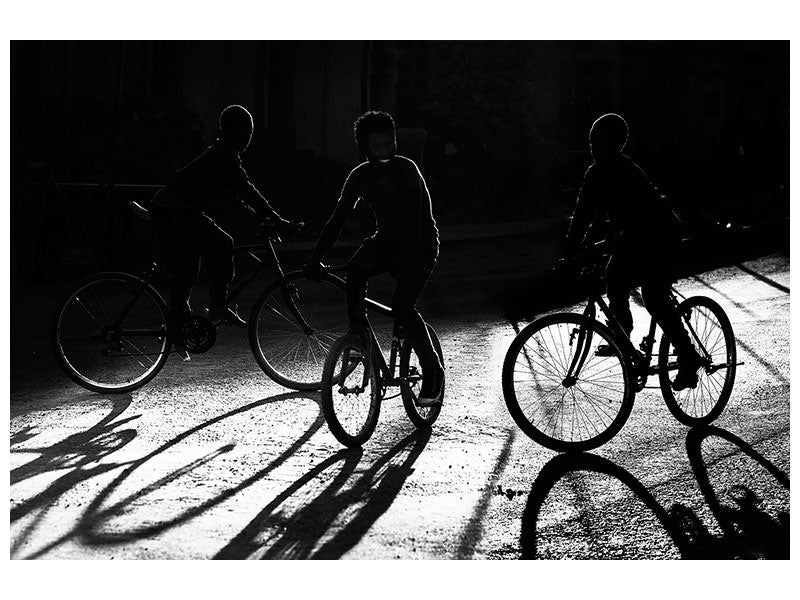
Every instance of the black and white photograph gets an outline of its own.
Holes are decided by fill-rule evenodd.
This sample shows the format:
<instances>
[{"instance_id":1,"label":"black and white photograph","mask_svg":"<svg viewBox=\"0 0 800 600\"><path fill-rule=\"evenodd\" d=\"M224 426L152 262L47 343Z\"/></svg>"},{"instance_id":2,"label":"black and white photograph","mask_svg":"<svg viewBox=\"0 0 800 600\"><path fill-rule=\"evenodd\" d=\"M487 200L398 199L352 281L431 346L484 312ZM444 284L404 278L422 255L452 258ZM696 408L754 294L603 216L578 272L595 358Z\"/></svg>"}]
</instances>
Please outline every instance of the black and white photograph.
<instances>
[{"instance_id":1,"label":"black and white photograph","mask_svg":"<svg viewBox=\"0 0 800 600\"><path fill-rule=\"evenodd\" d=\"M338 38L332 30L241 38L184 29L172 36L128 29L123 35L9 35L8 52L4 388L9 408L10 560L129 561L240 559L361 559L396 565L409 560L672 561L788 560L790 556L790 40L785 36L724 35L678 39L635 30L617 38L580 28L581 37L512 36L383 32L379 16L358 35Z\"/></svg>"}]
</instances>

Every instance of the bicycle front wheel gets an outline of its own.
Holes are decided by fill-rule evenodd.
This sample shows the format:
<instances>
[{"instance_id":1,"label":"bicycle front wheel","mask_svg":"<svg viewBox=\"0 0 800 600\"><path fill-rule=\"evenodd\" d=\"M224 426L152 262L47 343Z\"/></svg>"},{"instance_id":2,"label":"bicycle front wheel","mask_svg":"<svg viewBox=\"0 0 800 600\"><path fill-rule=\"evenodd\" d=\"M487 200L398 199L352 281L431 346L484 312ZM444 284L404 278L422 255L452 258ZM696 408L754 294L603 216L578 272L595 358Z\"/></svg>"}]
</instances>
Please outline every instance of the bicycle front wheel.
<instances>
[{"instance_id":1,"label":"bicycle front wheel","mask_svg":"<svg viewBox=\"0 0 800 600\"><path fill-rule=\"evenodd\" d=\"M368 440L375 428L378 420L382 398L379 381L373 361L369 359L368 350L358 335L345 335L337 340L331 347L326 359L322 374L321 405L329 429L339 442L348 447L358 447Z\"/></svg>"},{"instance_id":2,"label":"bicycle front wheel","mask_svg":"<svg viewBox=\"0 0 800 600\"><path fill-rule=\"evenodd\" d=\"M438 417L442 407L442 403L427 407L421 407L416 404L416 399L419 395L422 383L422 370L417 356L409 340L405 340L401 349L399 367L399 372L401 380L401 393L405 410L412 423L418 428L429 429ZM433 346L439 357L440 361L444 367L443 353L437 334L431 326L426 324ZM444 395L444 388L441 393Z\"/></svg>"},{"instance_id":3,"label":"bicycle front wheel","mask_svg":"<svg viewBox=\"0 0 800 600\"><path fill-rule=\"evenodd\" d=\"M720 305L708 297L696 296L687 299L680 304L679 309L682 317L687 317L690 329L689 336L698 353L704 356L708 354L710 360L698 372L698 383L696 387L678 391L672 390L670 372L677 372L675 348L664 335L659 346L659 382L668 409L679 422L689 426L707 425L716 419L724 409L730 397L734 383L736 370L736 341L730 320Z\"/></svg>"},{"instance_id":4,"label":"bicycle front wheel","mask_svg":"<svg viewBox=\"0 0 800 600\"><path fill-rule=\"evenodd\" d=\"M284 386L298 390L312 390L319 389L324 362L332 343L348 330L344 281L332 275L326 275L318 281L309 280L300 270L286 275L285 283L275 282L263 291L254 304L249 321L249 336L251 349L258 364L270 378Z\"/></svg>"},{"instance_id":5,"label":"bicycle front wheel","mask_svg":"<svg viewBox=\"0 0 800 600\"><path fill-rule=\"evenodd\" d=\"M92 276L79 283L77 287L60 305L55 315L52 331L52 343L56 359L64 371L73 381L90 390L105 393L122 393L141 387L153 378L163 367L168 357L171 342L167 332L167 307L159 293L142 279L126 273L109 272Z\"/></svg>"},{"instance_id":6,"label":"bicycle front wheel","mask_svg":"<svg viewBox=\"0 0 800 600\"><path fill-rule=\"evenodd\" d=\"M504 397L510 414L520 429L535 441L555 451L583 451L598 447L612 438L623 426L631 412L634 394L629 365L610 330L603 324L576 314L562 313L543 317L526 326L512 342L504 360L502 380ZM566 378L572 366L574 381ZM580 369L574 371L574 365L583 363ZM598 350L598 346L606 346L606 351Z\"/></svg>"}]
</instances>

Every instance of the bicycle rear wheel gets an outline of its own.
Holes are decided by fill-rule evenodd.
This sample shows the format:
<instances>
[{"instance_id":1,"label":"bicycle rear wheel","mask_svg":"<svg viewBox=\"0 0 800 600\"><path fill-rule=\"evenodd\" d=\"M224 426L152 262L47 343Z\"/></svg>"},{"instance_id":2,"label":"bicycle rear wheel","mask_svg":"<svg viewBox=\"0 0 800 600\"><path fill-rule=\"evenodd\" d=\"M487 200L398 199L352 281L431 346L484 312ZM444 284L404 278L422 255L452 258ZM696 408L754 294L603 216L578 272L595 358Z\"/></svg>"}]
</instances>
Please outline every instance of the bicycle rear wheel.
<instances>
[{"instance_id":1,"label":"bicycle rear wheel","mask_svg":"<svg viewBox=\"0 0 800 600\"><path fill-rule=\"evenodd\" d=\"M442 403L428 407L421 407L416 404L416 399L419 395L422 383L422 370L419 365L419 361L410 341L405 340L402 346L400 355L399 370L401 381L401 393L405 410L410 420L416 427L424 429L430 428L439 416L442 407ZM435 331L431 326L426 324L430 336L435 350L439 356L440 362L444 365L443 353L439 339Z\"/></svg>"},{"instance_id":2,"label":"bicycle rear wheel","mask_svg":"<svg viewBox=\"0 0 800 600\"><path fill-rule=\"evenodd\" d=\"M373 361L369 359L368 351L358 335L345 335L334 342L327 356L322 375L321 406L329 429L339 442L348 447L358 447L368 440L374 430L378 420L382 397L379 380Z\"/></svg>"},{"instance_id":3,"label":"bicycle rear wheel","mask_svg":"<svg viewBox=\"0 0 800 600\"><path fill-rule=\"evenodd\" d=\"M52 345L58 362L64 371L73 381L92 391L110 393L122 393L141 387L153 378L163 367L168 357L171 344L167 331L167 307L159 293L142 279L126 273L109 272L94 275L80 282L76 288L60 305L55 315L52 331Z\"/></svg>"},{"instance_id":4,"label":"bicycle rear wheel","mask_svg":"<svg viewBox=\"0 0 800 600\"><path fill-rule=\"evenodd\" d=\"M610 330L605 325L576 314L562 313L543 317L526 326L512 342L504 360L502 379L504 397L510 414L521 430L538 443L556 451L583 451L598 447L612 438L623 426L631 412L634 394L629 365ZM569 367L582 358L584 362L573 383L566 379ZM598 355L597 350L601 344L610 347L609 355Z\"/></svg>"},{"instance_id":5,"label":"bicycle rear wheel","mask_svg":"<svg viewBox=\"0 0 800 600\"><path fill-rule=\"evenodd\" d=\"M677 420L688 426L707 425L716 419L724 409L730 397L735 379L736 367L736 341L731 323L721 306L712 299L700 295L684 300L679 307L680 313L687 316L689 323L697 338L690 332L692 343L701 355L709 354L711 360L698 371L698 386L675 392L671 386L670 371L677 372L675 348L664 335L659 347L659 382L667 407ZM698 339L702 347L698 347Z\"/></svg>"},{"instance_id":6,"label":"bicycle rear wheel","mask_svg":"<svg viewBox=\"0 0 800 600\"><path fill-rule=\"evenodd\" d=\"M286 284L275 282L265 289L254 304L249 321L249 337L251 349L258 364L269 377L284 386L299 390L312 390L319 389L324 362L332 343L348 330L344 281L332 275L325 275L318 281L309 280L300 270L286 275Z\"/></svg>"}]
</instances>

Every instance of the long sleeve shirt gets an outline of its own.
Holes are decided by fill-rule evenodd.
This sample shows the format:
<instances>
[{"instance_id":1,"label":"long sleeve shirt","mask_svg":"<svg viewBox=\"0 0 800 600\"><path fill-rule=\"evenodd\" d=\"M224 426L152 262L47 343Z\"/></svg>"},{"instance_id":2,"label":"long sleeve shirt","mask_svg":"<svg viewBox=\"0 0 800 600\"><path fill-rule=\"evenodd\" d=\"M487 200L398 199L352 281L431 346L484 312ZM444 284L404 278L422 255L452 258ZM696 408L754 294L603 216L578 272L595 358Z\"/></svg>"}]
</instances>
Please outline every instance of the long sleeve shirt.
<instances>
[{"instance_id":1,"label":"long sleeve shirt","mask_svg":"<svg viewBox=\"0 0 800 600\"><path fill-rule=\"evenodd\" d=\"M261 216L275 218L277 214L265 198L251 182L243 166L239 153L222 141L217 140L195 159L171 175L166 187L179 196L187 203L201 212L209 208L213 203L235 197L249 206Z\"/></svg>"},{"instance_id":2,"label":"long sleeve shirt","mask_svg":"<svg viewBox=\"0 0 800 600\"><path fill-rule=\"evenodd\" d=\"M320 260L335 242L347 218L351 213L359 200L366 201L374 214L377 227L373 237L390 244L410 262L416 260L425 261L435 257L439 246L439 234L433 214L431 200L425 181L415 163L406 157L395 156L387 162L364 162L351 171L344 184L336 207L323 229L313 256Z\"/></svg>"},{"instance_id":3,"label":"long sleeve shirt","mask_svg":"<svg viewBox=\"0 0 800 600\"><path fill-rule=\"evenodd\" d=\"M573 214L567 238L568 251L575 251L583 241L590 226L603 221L607 227L607 238L613 249L628 251L638 250L644 252L652 245L676 242L678 223L665 199L661 197L642 169L626 156L621 154L592 164L586 171Z\"/></svg>"}]
</instances>

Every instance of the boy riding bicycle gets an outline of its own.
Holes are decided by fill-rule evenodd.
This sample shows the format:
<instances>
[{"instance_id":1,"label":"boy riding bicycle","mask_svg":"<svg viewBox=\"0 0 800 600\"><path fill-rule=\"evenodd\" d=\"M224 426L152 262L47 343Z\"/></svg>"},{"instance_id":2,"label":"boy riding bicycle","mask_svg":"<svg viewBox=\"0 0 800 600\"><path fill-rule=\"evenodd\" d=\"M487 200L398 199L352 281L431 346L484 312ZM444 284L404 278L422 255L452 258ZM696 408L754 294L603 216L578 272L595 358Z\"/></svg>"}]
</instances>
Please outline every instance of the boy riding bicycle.
<instances>
[{"instance_id":1,"label":"boy riding bicycle","mask_svg":"<svg viewBox=\"0 0 800 600\"><path fill-rule=\"evenodd\" d=\"M680 367L671 387L677 391L698 386L697 370L701 364L701 359L694 348L669 292L674 279L673 268L675 251L680 240L679 222L642 169L622 152L628 138L628 125L620 115L610 113L597 118L589 133L590 150L594 161L586 170L567 236L567 256L574 256L589 235L589 230L606 223L606 237L610 244L611 254L606 270L606 283L610 309L629 337L633 329L633 320L629 304L630 290L639 283L645 306L675 347Z\"/></svg>"},{"instance_id":2,"label":"boy riding bicycle","mask_svg":"<svg viewBox=\"0 0 800 600\"><path fill-rule=\"evenodd\" d=\"M354 168L346 179L337 205L324 227L306 266L308 275L318 274L325 268L320 261L335 242L346 220L360 199L368 203L375 216L377 227L375 233L364 241L349 261L347 271L347 301L351 332L363 335L367 325L365 298L368 278L388 271L397 281L391 304L395 319L403 328L416 351L423 371L423 384L417 403L421 406L430 406L441 402L444 376L444 370L435 351L423 319L415 307L415 303L437 260L439 247L439 237L426 184L417 166L412 160L396 154L396 136L394 120L387 112L369 110L354 122L355 142L368 160Z\"/></svg>"},{"instance_id":3,"label":"boy riding bicycle","mask_svg":"<svg viewBox=\"0 0 800 600\"><path fill-rule=\"evenodd\" d=\"M242 106L230 105L222 111L219 118L219 133L217 139L201 154L188 164L171 175L166 185L154 196L151 210L158 237L161 243L171 279L170 292L170 307L174 326L191 315L190 294L198 274L201 258L208 274L210 299L209 320L246 327L245 321L225 303L229 285L234 275L233 238L204 213L214 202L236 197L262 218L271 220L280 226L290 226L290 222L280 217L249 179L239 156L248 148L253 132L253 121L249 112Z\"/></svg>"}]
</instances>

